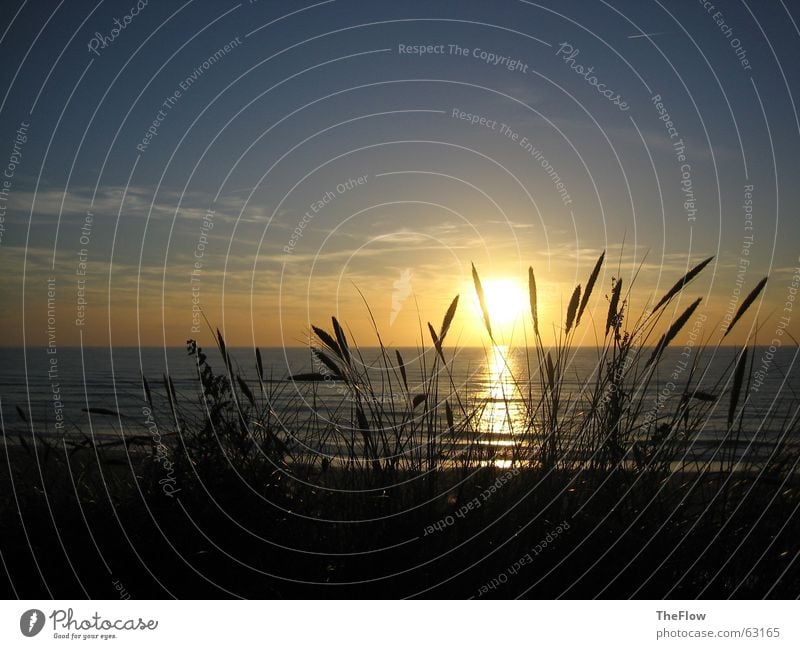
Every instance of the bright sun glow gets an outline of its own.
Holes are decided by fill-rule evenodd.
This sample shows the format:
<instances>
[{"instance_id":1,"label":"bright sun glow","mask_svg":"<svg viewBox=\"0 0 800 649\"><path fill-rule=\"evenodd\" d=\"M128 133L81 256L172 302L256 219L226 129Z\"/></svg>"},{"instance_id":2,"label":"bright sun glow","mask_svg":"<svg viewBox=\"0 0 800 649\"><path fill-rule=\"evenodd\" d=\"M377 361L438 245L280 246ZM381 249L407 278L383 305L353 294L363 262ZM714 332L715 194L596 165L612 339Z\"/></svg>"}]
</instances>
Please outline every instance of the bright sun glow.
<instances>
[{"instance_id":1,"label":"bright sun glow","mask_svg":"<svg viewBox=\"0 0 800 649\"><path fill-rule=\"evenodd\" d=\"M486 279L481 281L492 327L507 329L516 324L518 320L524 316L528 309L528 297L526 288L517 280L508 278ZM473 288L471 292L473 297L472 302L473 309L478 321L482 324L482 314L478 298Z\"/></svg>"}]
</instances>

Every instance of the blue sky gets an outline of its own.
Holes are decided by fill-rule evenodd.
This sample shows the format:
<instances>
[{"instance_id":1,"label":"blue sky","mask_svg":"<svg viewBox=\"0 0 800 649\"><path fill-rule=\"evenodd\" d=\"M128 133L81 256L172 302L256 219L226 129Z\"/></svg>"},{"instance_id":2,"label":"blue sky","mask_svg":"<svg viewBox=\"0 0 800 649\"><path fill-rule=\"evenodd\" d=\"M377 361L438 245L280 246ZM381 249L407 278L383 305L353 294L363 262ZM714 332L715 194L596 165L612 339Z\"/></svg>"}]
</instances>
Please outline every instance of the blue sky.
<instances>
[{"instance_id":1,"label":"blue sky","mask_svg":"<svg viewBox=\"0 0 800 649\"><path fill-rule=\"evenodd\" d=\"M612 275L630 276L642 263L631 308L642 310L655 293L663 292L692 264L713 254L716 260L675 308L701 295L712 324L765 274L771 277L757 316L767 336L786 299L800 250L795 218L798 206L797 11L784 3L704 2L360 2L148 3L134 15L132 0L96 5L4 4L0 166L17 154L3 226L0 254L6 344L42 343L47 276L57 278L59 341L75 345L80 334L93 344L179 344L192 334L192 299L239 344L302 344L308 325L337 312L364 340L370 336L358 288L365 294L389 340L405 345L417 340L417 314L437 322L453 295L468 290L471 261L486 278L517 278L524 284L528 265L537 269L546 316L557 321L575 283L583 282L600 250L610 251L594 307L602 320ZM87 249L86 321L76 325L79 251ZM405 276L411 284L402 314L391 318L394 285ZM474 316L466 309L458 328L463 342L481 342ZM678 136L672 138L652 99L658 94ZM598 91L598 84L625 99L624 111ZM96 42L111 35L115 19L127 25L101 50ZM747 185L752 185L753 219L742 209ZM424 55L401 54L401 45L434 48ZM87 211L94 219L86 245L80 241ZM514 69L490 63L501 58L520 62ZM596 342L589 327L580 342ZM696 204L683 206L690 187ZM674 143L686 144L679 161ZM27 142L15 135L24 123ZM213 230L203 227L212 209ZM310 206L330 195L316 213Z\"/></svg>"}]
</instances>

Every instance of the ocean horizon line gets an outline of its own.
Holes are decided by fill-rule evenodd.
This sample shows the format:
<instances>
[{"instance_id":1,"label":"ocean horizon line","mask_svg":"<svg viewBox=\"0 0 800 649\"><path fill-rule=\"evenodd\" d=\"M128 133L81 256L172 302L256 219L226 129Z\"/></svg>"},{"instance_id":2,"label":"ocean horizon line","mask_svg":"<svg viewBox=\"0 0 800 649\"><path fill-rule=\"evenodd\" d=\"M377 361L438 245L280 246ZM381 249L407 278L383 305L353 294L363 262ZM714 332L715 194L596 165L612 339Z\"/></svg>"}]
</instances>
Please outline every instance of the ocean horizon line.
<instances>
[{"instance_id":1,"label":"ocean horizon line","mask_svg":"<svg viewBox=\"0 0 800 649\"><path fill-rule=\"evenodd\" d=\"M123 344L125 345L82 345L83 350L100 349L116 349L120 350L137 349L186 349L186 344L179 344L163 346L159 345L144 345L140 346ZM310 349L310 345L226 345L227 349L234 350L246 350L258 348L264 350L293 349L291 350ZM36 350L49 348L47 343L36 345L6 345L0 344L0 351L7 350L32 349ZM444 344L443 349L486 349L491 345L475 345L451 346ZM742 345L730 344L721 344L717 346L706 345L702 348L729 349L740 349ZM385 349L417 349L419 345L396 345L386 344ZM573 345L573 349L605 349L599 345ZM56 349L81 349L81 345L58 345ZM381 349L380 345L358 345L359 349ZM747 347L758 349L769 348L769 344L758 344ZM536 345L511 344L511 348L536 347ZM213 341L204 347L209 349L217 347ZM644 345L640 349L653 349L657 345ZM434 350L433 345L425 345L426 349ZM508 347L509 345L500 344L495 347ZM791 350L791 346L777 348ZM549 348L554 346L543 345L544 348Z\"/></svg>"}]
</instances>

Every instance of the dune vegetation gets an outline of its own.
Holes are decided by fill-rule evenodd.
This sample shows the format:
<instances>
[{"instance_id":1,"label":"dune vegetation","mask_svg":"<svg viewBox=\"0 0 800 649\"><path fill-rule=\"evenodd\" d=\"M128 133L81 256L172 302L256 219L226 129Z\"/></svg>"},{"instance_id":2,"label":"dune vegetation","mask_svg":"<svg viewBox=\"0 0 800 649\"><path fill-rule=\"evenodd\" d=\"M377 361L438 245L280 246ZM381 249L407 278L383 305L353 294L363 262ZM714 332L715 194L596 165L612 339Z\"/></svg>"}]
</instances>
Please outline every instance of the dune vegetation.
<instances>
[{"instance_id":1,"label":"dune vegetation","mask_svg":"<svg viewBox=\"0 0 800 649\"><path fill-rule=\"evenodd\" d=\"M759 348L754 339L740 348L725 347L727 333L746 324L748 311L767 281L756 283L718 339L695 337L700 300L687 298L690 284L712 260L700 261L639 316L632 317L633 281L616 276L608 290L595 369L587 376L573 376L574 338L602 291L598 284L605 252L570 296L554 345L543 344L534 269L528 276L530 311L522 371L509 368L502 389L513 392L518 409L503 445L494 444L486 429L487 417L501 417L507 394L483 399L465 389L452 367L457 350L448 335L459 312L459 297L454 297L439 326L422 322L416 358L385 346L373 318L377 347L360 347L336 317L328 326L311 326L313 369L288 377L273 377L258 348L246 366L228 350L222 333L214 332L214 363L195 339L187 342L188 357L197 370L197 394L179 394L170 378L141 378L149 427L108 443L73 433L61 438L35 435L21 410L19 424L7 425L2 467L3 559L9 575L39 573L41 582L28 580L16 596L113 597L115 581L134 597L625 597L780 597L799 592L797 404L782 404L764 415L759 431L745 425ZM492 322L478 268L471 268L490 353L494 345ZM729 357L725 372L709 372L711 357ZM116 416L114 410L94 409L97 416ZM339 396L321 397L323 387Z\"/></svg>"}]
</instances>

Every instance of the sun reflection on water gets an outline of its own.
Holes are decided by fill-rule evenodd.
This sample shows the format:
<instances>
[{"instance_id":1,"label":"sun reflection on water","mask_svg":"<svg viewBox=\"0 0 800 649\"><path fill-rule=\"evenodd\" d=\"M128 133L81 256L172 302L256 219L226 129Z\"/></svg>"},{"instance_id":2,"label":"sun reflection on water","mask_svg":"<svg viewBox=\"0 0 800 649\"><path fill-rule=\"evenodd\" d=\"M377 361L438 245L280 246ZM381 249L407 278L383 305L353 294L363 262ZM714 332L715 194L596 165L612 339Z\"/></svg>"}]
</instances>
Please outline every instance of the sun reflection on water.
<instances>
[{"instance_id":1,"label":"sun reflection on water","mask_svg":"<svg viewBox=\"0 0 800 649\"><path fill-rule=\"evenodd\" d=\"M520 379L518 360L505 344L492 347L487 353L484 380L484 389L478 396L483 408L479 420L479 429L483 434L480 444L491 447L495 455L490 462L499 468L510 467L511 451L515 444L514 433L519 432L524 419L523 397L517 384Z\"/></svg>"}]
</instances>

